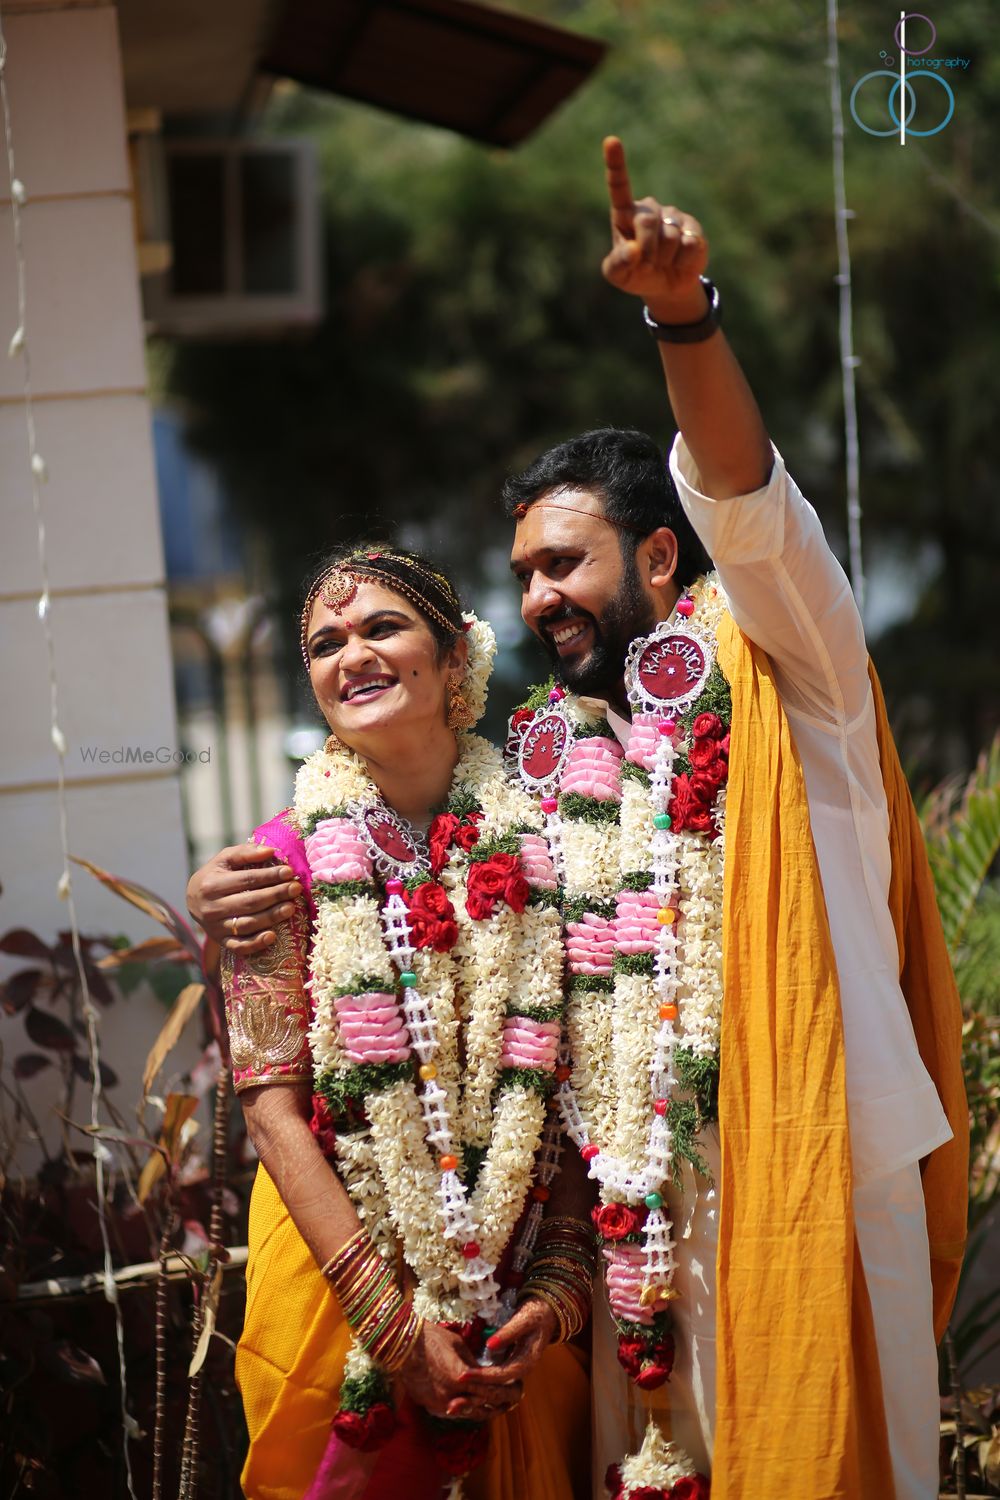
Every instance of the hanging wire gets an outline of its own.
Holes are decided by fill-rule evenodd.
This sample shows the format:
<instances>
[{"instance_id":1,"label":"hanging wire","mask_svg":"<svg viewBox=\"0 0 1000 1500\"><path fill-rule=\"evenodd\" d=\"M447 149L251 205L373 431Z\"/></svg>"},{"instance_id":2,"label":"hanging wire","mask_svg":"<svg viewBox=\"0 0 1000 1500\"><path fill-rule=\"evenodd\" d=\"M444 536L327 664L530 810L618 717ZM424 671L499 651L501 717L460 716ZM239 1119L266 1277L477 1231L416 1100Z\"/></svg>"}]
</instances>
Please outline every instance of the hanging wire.
<instances>
[{"instance_id":1,"label":"hanging wire","mask_svg":"<svg viewBox=\"0 0 1000 1500\"><path fill-rule=\"evenodd\" d=\"M847 223L854 213L847 207L845 182L844 145L845 134L842 104L838 35L838 0L827 0L828 57L827 66L830 72L830 95L832 119L832 142L836 238L838 265L836 280L839 290L839 341L844 415L849 571L859 610L864 618L865 590L861 532L860 470L855 371L860 362L853 349L851 267Z\"/></svg>"},{"instance_id":2,"label":"hanging wire","mask_svg":"<svg viewBox=\"0 0 1000 1500\"><path fill-rule=\"evenodd\" d=\"M7 45L0 11L0 95L6 139L17 291L18 325L9 343L8 356L22 360L23 396L33 509L37 531L37 549L42 586L37 608L45 645L50 707L50 736L57 755L57 804L62 868L56 892L67 904L72 949L81 992L91 1071L91 1120L97 1214L103 1250L105 1299L113 1306L115 1315L126 1483L131 1500L136 1500L129 1447L130 1437L138 1435L138 1426L128 1410L123 1318L114 1277L107 1213L105 1165L112 1157L99 1136L102 1085L98 1014L91 997L84 961L70 869L66 775L67 742L59 724L55 645L50 612L51 601L45 524L41 490L47 476L45 462L38 449L34 415L28 323L27 282L21 211L28 194L16 171L11 113L6 77Z\"/></svg>"}]
</instances>

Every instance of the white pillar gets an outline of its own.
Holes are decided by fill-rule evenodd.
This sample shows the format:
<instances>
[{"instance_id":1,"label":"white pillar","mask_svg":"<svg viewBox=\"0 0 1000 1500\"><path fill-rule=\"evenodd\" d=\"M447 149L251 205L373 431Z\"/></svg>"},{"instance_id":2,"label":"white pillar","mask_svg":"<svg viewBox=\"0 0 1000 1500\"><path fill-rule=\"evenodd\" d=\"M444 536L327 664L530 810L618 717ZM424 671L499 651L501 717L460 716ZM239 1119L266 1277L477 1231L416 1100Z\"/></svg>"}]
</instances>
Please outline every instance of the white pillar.
<instances>
[{"instance_id":1,"label":"white pillar","mask_svg":"<svg viewBox=\"0 0 1000 1500\"><path fill-rule=\"evenodd\" d=\"M67 764L70 850L181 902L186 871L178 775L172 757L177 741L162 554L154 473L116 11L109 5L21 5L4 5L9 93L17 174L29 194L22 219L27 272L27 324L38 445L50 476L43 488L60 724L69 745ZM7 172L0 168L0 498L4 541L0 554L0 710L3 720L0 761L0 931L24 925L49 941L68 918L55 890L61 867L56 788L57 760L50 738L49 675L37 605L41 584L26 443L22 361L4 353L17 322L16 275ZM161 1007L150 1000L109 1010L101 1029L106 1057L123 1079L115 1097L126 1108L137 1095L143 1057L163 1018ZM147 936L150 922L79 870L73 880L81 930ZM22 1047L17 1020L0 1022L7 1064Z\"/></svg>"}]
</instances>

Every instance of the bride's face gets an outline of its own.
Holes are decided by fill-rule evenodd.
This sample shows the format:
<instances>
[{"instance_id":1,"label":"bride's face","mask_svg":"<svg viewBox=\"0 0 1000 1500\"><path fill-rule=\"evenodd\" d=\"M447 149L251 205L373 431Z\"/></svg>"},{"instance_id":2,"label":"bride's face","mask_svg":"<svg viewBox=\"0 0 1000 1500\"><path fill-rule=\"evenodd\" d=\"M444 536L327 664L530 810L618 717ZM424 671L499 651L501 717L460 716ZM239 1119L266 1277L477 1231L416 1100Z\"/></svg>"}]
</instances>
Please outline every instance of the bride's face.
<instances>
[{"instance_id":1,"label":"bride's face","mask_svg":"<svg viewBox=\"0 0 1000 1500\"><path fill-rule=\"evenodd\" d=\"M334 610L317 598L311 611L307 639L311 683L317 701L332 731L348 746L363 754L385 755L395 734L404 732L410 744L414 728L439 729L445 720L448 679L464 668L468 647L463 637L442 656L429 624L412 603L386 586L362 581L352 601L341 609Z\"/></svg>"}]
</instances>

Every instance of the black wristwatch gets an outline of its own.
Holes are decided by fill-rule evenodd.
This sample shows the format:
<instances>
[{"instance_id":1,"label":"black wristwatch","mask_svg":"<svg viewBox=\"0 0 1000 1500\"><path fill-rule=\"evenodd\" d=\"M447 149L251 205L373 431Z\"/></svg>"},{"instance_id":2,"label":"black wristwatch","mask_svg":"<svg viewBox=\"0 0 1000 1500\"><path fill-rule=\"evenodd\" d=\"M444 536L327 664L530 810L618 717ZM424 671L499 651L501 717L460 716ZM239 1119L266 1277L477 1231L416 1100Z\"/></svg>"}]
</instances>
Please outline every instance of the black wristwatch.
<instances>
[{"instance_id":1,"label":"black wristwatch","mask_svg":"<svg viewBox=\"0 0 1000 1500\"><path fill-rule=\"evenodd\" d=\"M643 307L644 322L652 337L658 341L685 344L701 342L709 338L721 324L721 301L717 287L709 278L701 275L700 280L708 297L709 307L704 317L696 322L684 324L667 324L657 322L652 316L647 305Z\"/></svg>"}]
</instances>

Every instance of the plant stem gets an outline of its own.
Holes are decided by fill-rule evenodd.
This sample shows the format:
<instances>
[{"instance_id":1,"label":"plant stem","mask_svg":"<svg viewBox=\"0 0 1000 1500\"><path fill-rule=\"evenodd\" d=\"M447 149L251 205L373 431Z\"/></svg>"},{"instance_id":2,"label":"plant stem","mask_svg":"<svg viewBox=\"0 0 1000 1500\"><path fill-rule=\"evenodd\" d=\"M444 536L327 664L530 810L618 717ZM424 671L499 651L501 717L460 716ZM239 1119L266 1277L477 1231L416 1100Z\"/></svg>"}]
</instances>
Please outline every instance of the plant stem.
<instances>
[{"instance_id":1,"label":"plant stem","mask_svg":"<svg viewBox=\"0 0 1000 1500\"><path fill-rule=\"evenodd\" d=\"M160 1242L159 1257L160 1268L157 1283L155 1317L155 1414L154 1427L152 1500L162 1500L162 1457L165 1413L166 1369L166 1328L168 1297L167 1263L170 1243L176 1226L177 1216L174 1205L170 1201Z\"/></svg>"},{"instance_id":2,"label":"plant stem","mask_svg":"<svg viewBox=\"0 0 1000 1500\"><path fill-rule=\"evenodd\" d=\"M218 1073L216 1083L212 1150L213 1172L213 1191L209 1230L211 1249L208 1264L201 1282L200 1294L193 1321L193 1348L197 1347L204 1323L204 1300L214 1283L217 1268L224 1257L223 1241L223 1198L225 1186L228 1150L229 1092L229 1071L224 1066ZM200 1435L200 1406L203 1366L189 1380L188 1400L182 1451L182 1461L178 1500L192 1500L196 1497Z\"/></svg>"},{"instance_id":3,"label":"plant stem","mask_svg":"<svg viewBox=\"0 0 1000 1500\"><path fill-rule=\"evenodd\" d=\"M960 1500L966 1500L967 1492L966 1477L965 1432L962 1411L962 1395L952 1333L950 1327L946 1331L944 1339L948 1366L950 1388L955 1407L955 1439L956 1443L955 1460L956 1493Z\"/></svg>"}]
</instances>

